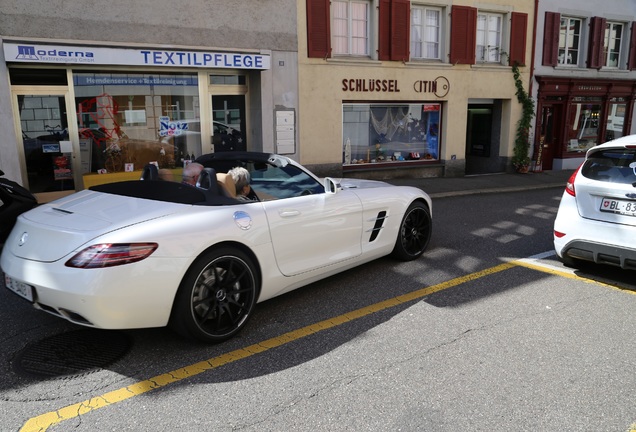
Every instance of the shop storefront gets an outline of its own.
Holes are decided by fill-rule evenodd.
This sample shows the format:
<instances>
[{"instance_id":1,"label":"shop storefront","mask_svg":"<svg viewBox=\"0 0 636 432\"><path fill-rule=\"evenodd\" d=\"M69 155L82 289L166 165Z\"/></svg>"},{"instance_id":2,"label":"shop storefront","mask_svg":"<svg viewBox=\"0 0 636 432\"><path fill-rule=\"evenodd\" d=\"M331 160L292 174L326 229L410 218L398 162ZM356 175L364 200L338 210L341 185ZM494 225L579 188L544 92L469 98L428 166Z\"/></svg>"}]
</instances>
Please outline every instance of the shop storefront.
<instances>
[{"instance_id":1,"label":"shop storefront","mask_svg":"<svg viewBox=\"0 0 636 432\"><path fill-rule=\"evenodd\" d=\"M539 84L534 154L537 170L566 169L575 169L580 165L588 149L599 144L615 139L630 133L632 116L636 91L636 82L627 80L592 80L549 77L535 77Z\"/></svg>"},{"instance_id":2,"label":"shop storefront","mask_svg":"<svg viewBox=\"0 0 636 432\"><path fill-rule=\"evenodd\" d=\"M343 158L343 171L353 173L359 170L375 169L383 167L402 166L406 163L429 164L439 164L440 154L440 123L442 116L442 103L437 99L448 95L450 88L450 83L444 76L432 81L417 80L407 88L399 80L361 79L342 79L342 92L369 95L381 95L397 97L401 93L413 93L414 101L342 101ZM425 102L418 99L427 95L434 101Z\"/></svg>"},{"instance_id":3,"label":"shop storefront","mask_svg":"<svg viewBox=\"0 0 636 432\"><path fill-rule=\"evenodd\" d=\"M254 52L232 52L174 51L109 47L74 46L5 42L3 48L9 72L13 115L18 138L18 154L22 181L42 202L97 184L138 178L143 167L150 162L179 176L184 165L201 154L216 151L261 150L259 126L251 127L250 112L260 100L261 72L270 69L270 55Z\"/></svg>"}]
</instances>

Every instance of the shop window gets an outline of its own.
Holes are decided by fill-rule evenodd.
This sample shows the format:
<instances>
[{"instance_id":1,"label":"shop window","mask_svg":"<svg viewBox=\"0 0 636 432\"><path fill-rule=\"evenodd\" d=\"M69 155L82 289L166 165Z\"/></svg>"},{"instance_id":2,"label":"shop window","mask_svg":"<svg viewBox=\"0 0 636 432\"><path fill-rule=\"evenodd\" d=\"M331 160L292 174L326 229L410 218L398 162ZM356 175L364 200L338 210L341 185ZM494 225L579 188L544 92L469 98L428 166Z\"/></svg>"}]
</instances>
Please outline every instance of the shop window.
<instances>
[{"instance_id":1,"label":"shop window","mask_svg":"<svg viewBox=\"0 0 636 432\"><path fill-rule=\"evenodd\" d=\"M420 59L427 59L440 60L441 23L441 18L442 14L441 9L421 6L413 6L411 10L411 58Z\"/></svg>"},{"instance_id":2,"label":"shop window","mask_svg":"<svg viewBox=\"0 0 636 432\"><path fill-rule=\"evenodd\" d=\"M620 23L611 22L607 22L605 27L603 49L604 66L611 68L618 68L619 64L623 31L624 26Z\"/></svg>"},{"instance_id":3,"label":"shop window","mask_svg":"<svg viewBox=\"0 0 636 432\"><path fill-rule=\"evenodd\" d=\"M609 105L607 120L605 137L605 141L610 141L622 137L623 135L625 116L627 105L623 103L615 103Z\"/></svg>"},{"instance_id":4,"label":"shop window","mask_svg":"<svg viewBox=\"0 0 636 432\"><path fill-rule=\"evenodd\" d=\"M600 100L596 101L591 99L580 103L575 103L570 106L571 126L568 136L567 152L584 152L595 145L600 144L599 137L601 106Z\"/></svg>"},{"instance_id":5,"label":"shop window","mask_svg":"<svg viewBox=\"0 0 636 432\"><path fill-rule=\"evenodd\" d=\"M567 66L577 66L579 61L581 29L581 19L566 17L561 17L560 21L558 51L558 65Z\"/></svg>"},{"instance_id":6,"label":"shop window","mask_svg":"<svg viewBox=\"0 0 636 432\"><path fill-rule=\"evenodd\" d=\"M476 50L476 58L478 62L499 63L502 49L501 43L502 41L502 23L503 19L501 14L485 13L479 13L477 17Z\"/></svg>"},{"instance_id":7,"label":"shop window","mask_svg":"<svg viewBox=\"0 0 636 432\"><path fill-rule=\"evenodd\" d=\"M439 136L441 113L441 105L433 103L429 104L358 104L352 103L343 105L343 165L382 164L394 162L425 161L432 161L439 160Z\"/></svg>"},{"instance_id":8,"label":"shop window","mask_svg":"<svg viewBox=\"0 0 636 432\"><path fill-rule=\"evenodd\" d=\"M148 163L154 163L160 168L175 169L183 166L185 162L201 154L201 142L198 82L197 74L93 73L75 73L73 77L80 138L81 162L83 174L99 173L104 174L139 171Z\"/></svg>"}]
</instances>

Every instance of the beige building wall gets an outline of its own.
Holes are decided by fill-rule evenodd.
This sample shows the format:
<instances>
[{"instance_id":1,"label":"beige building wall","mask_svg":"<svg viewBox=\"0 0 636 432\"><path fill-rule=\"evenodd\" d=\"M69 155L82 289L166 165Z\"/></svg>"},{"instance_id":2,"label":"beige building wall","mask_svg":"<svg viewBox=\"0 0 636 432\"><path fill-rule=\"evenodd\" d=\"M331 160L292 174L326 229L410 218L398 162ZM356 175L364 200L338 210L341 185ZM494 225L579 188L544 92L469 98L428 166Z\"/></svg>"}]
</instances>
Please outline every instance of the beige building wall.
<instances>
[{"instance_id":1,"label":"beige building wall","mask_svg":"<svg viewBox=\"0 0 636 432\"><path fill-rule=\"evenodd\" d=\"M318 171L333 174L342 167L343 142L347 138L342 136L342 101L406 102L440 102L444 105L441 126L440 161L444 164L443 175L455 175L462 172L465 156L467 116L468 103L477 103L481 100L502 100L500 157L511 157L516 126L521 113L521 107L515 96L516 90L511 67L500 65L452 65L448 63L448 57L450 36L449 21L446 22L444 47L446 62L401 62L391 61L307 58L306 2L302 1L298 3L299 100L299 128L301 147L300 161ZM532 37L534 17L534 2L530 0L496 0L486 3L475 1L453 2L449 1L435 2L434 5L445 5L448 16L452 4L471 6L483 10L502 12L520 12L528 14L527 38L525 59L529 65L521 69L524 85L527 91L530 77L530 63L532 56ZM364 79L395 80L400 92L354 92L341 90L343 79ZM439 97L430 92L417 92L414 87L420 81L433 81L440 77L446 78L451 85L447 95ZM407 172L408 162L401 173L378 174L374 177L410 176ZM509 35L504 35L505 45L509 40ZM432 175L439 175L440 169L434 170Z\"/></svg>"}]
</instances>

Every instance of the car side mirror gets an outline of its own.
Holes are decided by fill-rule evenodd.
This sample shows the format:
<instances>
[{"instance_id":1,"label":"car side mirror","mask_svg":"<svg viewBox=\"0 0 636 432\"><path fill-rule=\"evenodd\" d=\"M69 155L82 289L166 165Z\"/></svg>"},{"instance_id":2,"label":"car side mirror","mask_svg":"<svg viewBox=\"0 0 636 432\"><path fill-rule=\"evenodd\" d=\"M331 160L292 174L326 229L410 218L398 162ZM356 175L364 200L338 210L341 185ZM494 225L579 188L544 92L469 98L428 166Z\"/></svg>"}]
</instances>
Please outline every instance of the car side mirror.
<instances>
[{"instance_id":1,"label":"car side mirror","mask_svg":"<svg viewBox=\"0 0 636 432\"><path fill-rule=\"evenodd\" d=\"M334 179L330 177L326 177L324 180L323 184L325 191L325 193L330 194L336 194L339 190L343 190L342 189L339 183Z\"/></svg>"}]
</instances>

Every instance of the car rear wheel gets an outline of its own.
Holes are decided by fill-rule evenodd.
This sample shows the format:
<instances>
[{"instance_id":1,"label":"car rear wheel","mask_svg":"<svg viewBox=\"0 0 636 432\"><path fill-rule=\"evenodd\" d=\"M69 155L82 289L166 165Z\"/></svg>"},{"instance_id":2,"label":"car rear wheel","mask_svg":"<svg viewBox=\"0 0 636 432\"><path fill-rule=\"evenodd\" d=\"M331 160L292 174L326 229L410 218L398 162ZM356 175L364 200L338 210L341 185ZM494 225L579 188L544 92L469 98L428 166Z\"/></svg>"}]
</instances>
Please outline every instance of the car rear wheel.
<instances>
[{"instance_id":1,"label":"car rear wheel","mask_svg":"<svg viewBox=\"0 0 636 432\"><path fill-rule=\"evenodd\" d=\"M392 254L395 258L405 261L414 260L423 254L429 243L432 231L432 220L429 209L424 203L418 201L411 204L407 210L402 220L394 248Z\"/></svg>"},{"instance_id":2,"label":"car rear wheel","mask_svg":"<svg viewBox=\"0 0 636 432\"><path fill-rule=\"evenodd\" d=\"M171 327L183 336L206 342L220 342L232 337L244 327L251 316L257 299L258 281L254 266L250 258L238 249L230 248L220 248L207 253L198 259L192 266L182 281L177 293L170 322Z\"/></svg>"}]
</instances>

